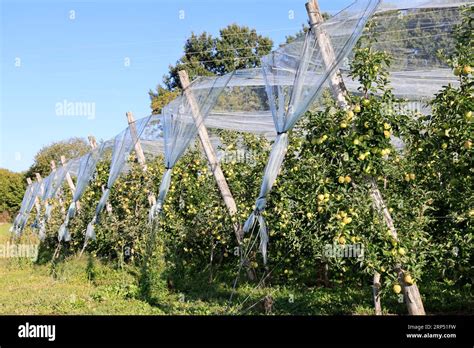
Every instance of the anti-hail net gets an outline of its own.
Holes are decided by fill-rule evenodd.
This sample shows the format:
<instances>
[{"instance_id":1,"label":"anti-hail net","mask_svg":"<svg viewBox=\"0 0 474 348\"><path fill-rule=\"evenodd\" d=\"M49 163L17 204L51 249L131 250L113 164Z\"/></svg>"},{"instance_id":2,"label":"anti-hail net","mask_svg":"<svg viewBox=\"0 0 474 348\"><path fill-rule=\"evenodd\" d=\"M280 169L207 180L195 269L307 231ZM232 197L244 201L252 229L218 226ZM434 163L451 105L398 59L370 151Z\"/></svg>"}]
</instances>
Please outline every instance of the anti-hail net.
<instances>
[{"instance_id":1,"label":"anti-hail net","mask_svg":"<svg viewBox=\"0 0 474 348\"><path fill-rule=\"evenodd\" d=\"M120 174L128 171L127 161L138 140L148 157L164 154L166 170L159 189L157 203L151 208L150 219L154 218L161 210L171 178L172 168L197 136L196 115L199 125L203 122L214 144L220 141L213 130L229 130L262 134L275 141L265 171L255 211L246 222L245 230L249 229L258 221L260 225L261 249L265 259L267 238L265 223L261 215L266 203L266 198L271 189L284 159L288 142L288 132L308 110L322 107L321 95L331 75L340 69L346 86L350 92L357 93L359 85L347 75L353 58L352 48L361 36L375 34L364 30L368 21L373 18L377 40L374 49L387 51L394 61L389 68L391 75L391 85L396 96L416 100L432 97L441 87L450 83L456 85L456 80L443 61L438 55L438 51L451 52L454 46L452 31L460 21L460 5L473 5L472 1L443 0L433 1L396 1L356 0L349 6L329 19L272 52L261 60L261 68L239 70L223 76L203 77L194 80L184 92L164 108L161 115L154 115L138 120L114 138L112 142L112 158L107 186L99 203L87 237L93 239L93 227L106 203L112 186ZM85 170L80 161L72 162L67 169L59 168L45 182L43 201L55 197L67 172L79 177L83 190L93 175L93 166ZM30 197L37 189L34 184L27 191L19 215L29 214Z\"/></svg>"}]
</instances>

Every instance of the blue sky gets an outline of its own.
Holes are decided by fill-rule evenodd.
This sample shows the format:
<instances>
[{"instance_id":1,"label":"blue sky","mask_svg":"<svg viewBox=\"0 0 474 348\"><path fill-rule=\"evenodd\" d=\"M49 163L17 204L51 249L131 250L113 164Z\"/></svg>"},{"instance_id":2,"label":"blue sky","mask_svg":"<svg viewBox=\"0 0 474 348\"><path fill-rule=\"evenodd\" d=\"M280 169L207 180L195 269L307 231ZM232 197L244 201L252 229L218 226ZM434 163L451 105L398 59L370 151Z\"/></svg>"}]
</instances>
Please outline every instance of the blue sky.
<instances>
[{"instance_id":1,"label":"blue sky","mask_svg":"<svg viewBox=\"0 0 474 348\"><path fill-rule=\"evenodd\" d=\"M276 45L284 41L286 35L296 32L306 20L305 0L121 0L117 1L107 0L64 1L56 0L0 0L0 166L15 171L26 170L32 163L34 155L40 148L53 142L75 136L84 137L91 134L98 139L109 139L126 127L125 111L132 111L137 119L150 114L148 91L160 82L168 67L181 56L184 42L192 31L199 33L205 31L215 35L219 29L231 23L250 26L263 35L270 36ZM335 12L349 4L351 0L319 0L322 11ZM68 114L68 108L80 105L87 107ZM290 10L295 14L291 19Z\"/></svg>"}]
</instances>

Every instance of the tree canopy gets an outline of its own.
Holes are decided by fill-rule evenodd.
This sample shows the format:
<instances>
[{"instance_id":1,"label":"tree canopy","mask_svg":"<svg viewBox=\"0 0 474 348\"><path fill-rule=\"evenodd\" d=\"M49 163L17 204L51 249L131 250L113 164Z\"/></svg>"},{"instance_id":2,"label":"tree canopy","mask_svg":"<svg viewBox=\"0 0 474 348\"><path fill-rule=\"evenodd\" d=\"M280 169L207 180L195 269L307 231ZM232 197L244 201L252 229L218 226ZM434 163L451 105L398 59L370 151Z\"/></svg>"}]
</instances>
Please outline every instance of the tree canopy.
<instances>
[{"instance_id":1,"label":"tree canopy","mask_svg":"<svg viewBox=\"0 0 474 348\"><path fill-rule=\"evenodd\" d=\"M53 160L60 164L60 159L63 154L67 160L76 158L86 154L90 149L88 143L83 138L69 138L71 139L55 142L40 149L35 156L33 165L28 170L25 175L27 177L34 177L37 172L44 177L50 174L51 170L51 160Z\"/></svg>"},{"instance_id":2,"label":"tree canopy","mask_svg":"<svg viewBox=\"0 0 474 348\"><path fill-rule=\"evenodd\" d=\"M270 38L257 34L256 30L245 26L240 26L236 24L232 24L220 30L218 37L214 38L212 35L205 32L198 34L192 33L184 45L184 54L175 64L169 66L169 73L163 77L163 85L158 85L155 91L149 91L153 113L159 113L162 107L175 98L177 94L176 90L181 88L178 75L179 70L186 70L191 80L199 76L203 76L222 75L238 69L259 67L260 63L260 58L270 52L273 46L273 42Z\"/></svg>"},{"instance_id":3,"label":"tree canopy","mask_svg":"<svg viewBox=\"0 0 474 348\"><path fill-rule=\"evenodd\" d=\"M7 220L11 218L13 214L19 210L22 199L24 194L25 186L24 178L23 174L19 173L12 172L6 169L0 169L0 221Z\"/></svg>"}]
</instances>

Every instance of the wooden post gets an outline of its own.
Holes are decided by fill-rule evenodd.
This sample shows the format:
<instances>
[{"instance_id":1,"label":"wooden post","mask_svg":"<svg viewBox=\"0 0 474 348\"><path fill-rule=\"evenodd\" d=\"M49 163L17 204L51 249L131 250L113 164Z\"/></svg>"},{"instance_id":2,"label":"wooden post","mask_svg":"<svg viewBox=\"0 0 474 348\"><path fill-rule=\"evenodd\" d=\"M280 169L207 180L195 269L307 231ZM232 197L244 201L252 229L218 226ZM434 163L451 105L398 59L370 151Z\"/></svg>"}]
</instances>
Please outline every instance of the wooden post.
<instances>
[{"instance_id":1,"label":"wooden post","mask_svg":"<svg viewBox=\"0 0 474 348\"><path fill-rule=\"evenodd\" d=\"M71 192L73 196L75 192L75 185L69 172L66 172L66 179ZM60 157L63 168L66 164L66 160L65 156L62 156ZM76 202L76 206L78 210L80 209L80 205L79 202Z\"/></svg>"},{"instance_id":2,"label":"wooden post","mask_svg":"<svg viewBox=\"0 0 474 348\"><path fill-rule=\"evenodd\" d=\"M137 159L142 168L145 173L147 170L146 160L144 154L139 138L136 127L135 120L133 116L132 112L127 112L126 115L130 130L130 133L135 146L134 146ZM150 206L156 205L156 196L150 192L148 198Z\"/></svg>"},{"instance_id":3,"label":"wooden post","mask_svg":"<svg viewBox=\"0 0 474 348\"><path fill-rule=\"evenodd\" d=\"M318 0L310 0L306 5L308 15L311 28L314 32L316 36L323 60L327 68L331 67L335 60L335 54L329 36L318 25L324 21L319 9ZM404 291L406 301L409 313L415 315L426 315L423 306L420 294L416 285L409 285L404 282L404 273L400 265L396 265L395 268L401 285ZM374 178L371 178L371 196L375 207L383 217L385 223L390 230L395 240L398 240L397 232L394 226L392 217L385 203ZM349 107L347 100L348 93L341 75L338 71L330 77L330 83L332 91L340 107L347 110ZM374 274L374 289L379 286L380 280L380 275ZM374 302L377 303L377 297L374 297Z\"/></svg>"},{"instance_id":4,"label":"wooden post","mask_svg":"<svg viewBox=\"0 0 474 348\"><path fill-rule=\"evenodd\" d=\"M65 213L64 205L63 200L61 196L62 195L58 195L58 199L62 214L63 213ZM51 168L52 172L56 171L56 164L54 160L51 160L50 165L51 163ZM61 190L61 188L58 189Z\"/></svg>"},{"instance_id":5,"label":"wooden post","mask_svg":"<svg viewBox=\"0 0 474 348\"><path fill-rule=\"evenodd\" d=\"M409 314L414 315L426 315L419 290L416 284L407 284L404 279L405 275L401 265L397 264L395 267L399 282L402 287ZM383 217L384 221L390 232L394 240L398 242L399 240L397 231L395 227L390 213L384 201L376 182L375 178L370 178L371 190L370 194L375 207Z\"/></svg>"},{"instance_id":6,"label":"wooden post","mask_svg":"<svg viewBox=\"0 0 474 348\"><path fill-rule=\"evenodd\" d=\"M43 195L44 192L44 188L42 184L42 180L43 181L40 173L35 173L36 179L37 181L40 185L40 190Z\"/></svg>"},{"instance_id":7,"label":"wooden post","mask_svg":"<svg viewBox=\"0 0 474 348\"><path fill-rule=\"evenodd\" d=\"M96 140L94 136L90 135L89 137L88 135L89 144L92 149L93 149L97 148L97 144Z\"/></svg>"},{"instance_id":8,"label":"wooden post","mask_svg":"<svg viewBox=\"0 0 474 348\"><path fill-rule=\"evenodd\" d=\"M97 144L96 140L94 136L90 135L89 137L88 135L89 144L92 150L93 150L97 148ZM113 212L112 211L112 207L111 205L107 200L106 205L106 211L109 213ZM105 190L105 188L102 184L102 186L101 188L103 193Z\"/></svg>"},{"instance_id":9,"label":"wooden post","mask_svg":"<svg viewBox=\"0 0 474 348\"><path fill-rule=\"evenodd\" d=\"M375 315L382 315L382 309L380 295L381 281L380 283L381 275L381 274L377 272L374 273L373 282L373 296L375 312Z\"/></svg>"},{"instance_id":10,"label":"wooden post","mask_svg":"<svg viewBox=\"0 0 474 348\"><path fill-rule=\"evenodd\" d=\"M42 178L40 174L39 173L35 173L36 179L39 185L40 185L39 190L40 188L40 193L43 194L44 190L42 183ZM35 208L38 214L42 213L41 212L41 205L40 201L38 197L35 197Z\"/></svg>"},{"instance_id":11,"label":"wooden post","mask_svg":"<svg viewBox=\"0 0 474 348\"><path fill-rule=\"evenodd\" d=\"M41 176L40 173L35 173L36 179L38 183L40 186L40 192L42 196L44 193L44 187L42 183L42 181L43 181ZM38 213L41 213L41 205L40 201L37 196L35 199L35 203L36 209Z\"/></svg>"},{"instance_id":12,"label":"wooden post","mask_svg":"<svg viewBox=\"0 0 474 348\"><path fill-rule=\"evenodd\" d=\"M237 212L236 204L224 175L220 166L211 142L196 100L192 92L189 88L190 83L188 75L186 71L182 70L178 72L178 73L184 93L191 107L191 113L197 127L200 140L206 156L226 206L230 216L234 217ZM235 235L240 246L242 239L242 232L240 224L238 222L234 222L233 226Z\"/></svg>"},{"instance_id":13,"label":"wooden post","mask_svg":"<svg viewBox=\"0 0 474 348\"><path fill-rule=\"evenodd\" d=\"M37 196L36 198L35 196L35 203L34 201L35 208L38 213L40 213L40 203ZM28 185L30 185L32 184L32 180L29 178L26 179ZM41 182L41 176L39 181L38 179L38 173L36 173L37 180L40 184Z\"/></svg>"},{"instance_id":14,"label":"wooden post","mask_svg":"<svg viewBox=\"0 0 474 348\"><path fill-rule=\"evenodd\" d=\"M335 54L330 39L326 33L317 26L325 21L324 20L321 14L317 0L311 0L306 3L306 9L308 14L310 26L315 33L324 63L327 67L331 67L335 60ZM339 70L337 70L330 78L329 82L333 91L333 94L341 108L346 109L349 107L347 100L348 93Z\"/></svg>"}]
</instances>

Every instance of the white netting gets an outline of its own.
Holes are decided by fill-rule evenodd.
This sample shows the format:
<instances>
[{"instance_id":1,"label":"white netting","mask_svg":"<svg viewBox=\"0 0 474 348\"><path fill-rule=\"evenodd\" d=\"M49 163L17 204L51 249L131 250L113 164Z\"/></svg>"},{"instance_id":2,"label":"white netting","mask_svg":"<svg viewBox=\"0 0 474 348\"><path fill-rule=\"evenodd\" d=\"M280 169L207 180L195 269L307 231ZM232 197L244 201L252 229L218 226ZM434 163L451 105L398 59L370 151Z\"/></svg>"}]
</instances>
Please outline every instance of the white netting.
<instances>
[{"instance_id":1,"label":"white netting","mask_svg":"<svg viewBox=\"0 0 474 348\"><path fill-rule=\"evenodd\" d=\"M460 0L405 1L355 0L352 4L323 23L316 26L290 43L282 46L263 58L261 68L239 70L223 76L197 78L180 96L163 108L162 115L148 116L135 122L112 140L112 158L107 186L97 207L95 217L89 225L86 238L93 238L93 226L106 203L111 187L120 174L128 170L127 160L138 140L148 158L164 153L166 171L162 179L157 202L149 213L152 220L160 211L170 184L173 167L196 137L197 132L196 119L208 128L213 144L219 144L219 139L212 130L231 130L261 134L275 140L265 172L255 211L246 222L244 230L248 230L258 221L260 225L261 249L265 260L267 239L265 223L261 214L265 207L267 197L282 165L288 143L288 133L308 109L319 109L319 98L329 79L339 68L348 91L358 93L359 84L347 75L353 56L352 49L361 35L374 35L363 31L368 20L372 18L376 24L377 41L374 48L388 52L393 60L390 70L391 85L396 96L416 100L432 97L442 86L457 83L452 73L438 56L438 51L451 52L454 46L452 35L453 28L460 22L460 6L474 3ZM44 200L54 198L63 181L67 172L77 177L77 187L74 202L78 200L90 180L97 161L91 159L94 155L89 153L80 160L71 161L63 168L59 168L43 181L44 191L40 196ZM27 189L15 226L23 226L39 191L36 184Z\"/></svg>"}]
</instances>

